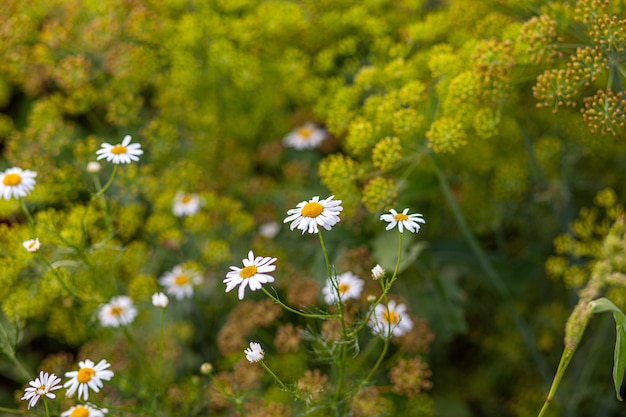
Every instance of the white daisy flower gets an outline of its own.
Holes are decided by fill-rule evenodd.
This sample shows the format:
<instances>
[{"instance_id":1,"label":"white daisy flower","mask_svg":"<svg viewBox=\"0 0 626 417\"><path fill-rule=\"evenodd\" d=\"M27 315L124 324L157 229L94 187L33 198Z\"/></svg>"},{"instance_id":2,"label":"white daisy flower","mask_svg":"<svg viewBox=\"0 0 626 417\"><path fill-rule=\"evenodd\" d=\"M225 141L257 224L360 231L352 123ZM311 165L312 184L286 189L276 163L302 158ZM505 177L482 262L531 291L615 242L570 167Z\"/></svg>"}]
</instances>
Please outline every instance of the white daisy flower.
<instances>
[{"instance_id":1,"label":"white daisy flower","mask_svg":"<svg viewBox=\"0 0 626 417\"><path fill-rule=\"evenodd\" d=\"M174 197L173 208L173 214L177 217L181 217L193 215L199 211L201 206L201 201L200 197L196 194L187 193L182 191L178 191Z\"/></svg>"},{"instance_id":2,"label":"white daisy flower","mask_svg":"<svg viewBox=\"0 0 626 417\"><path fill-rule=\"evenodd\" d=\"M71 379L65 382L64 387L68 389L65 396L70 397L78 390L78 400L82 398L87 402L90 389L97 393L103 386L103 380L109 381L114 375L113 371L106 369L111 366L107 361L101 360L97 365L92 361L87 359L78 363L79 367L78 371L65 372L65 376Z\"/></svg>"},{"instance_id":3,"label":"white daisy flower","mask_svg":"<svg viewBox=\"0 0 626 417\"><path fill-rule=\"evenodd\" d=\"M317 127L312 123L309 122L296 129L283 138L283 142L286 146L300 150L316 148L329 136L325 130Z\"/></svg>"},{"instance_id":4,"label":"white daisy flower","mask_svg":"<svg viewBox=\"0 0 626 417\"><path fill-rule=\"evenodd\" d=\"M166 308L167 307L169 303L169 299L168 298L165 294L161 292L157 292L152 295L152 304L156 307L162 308Z\"/></svg>"},{"instance_id":5,"label":"white daisy flower","mask_svg":"<svg viewBox=\"0 0 626 417\"><path fill-rule=\"evenodd\" d=\"M40 248L41 244L38 238L33 239L22 242L25 249L29 252L37 252Z\"/></svg>"},{"instance_id":6,"label":"white daisy flower","mask_svg":"<svg viewBox=\"0 0 626 417\"><path fill-rule=\"evenodd\" d=\"M128 163L139 160L139 155L144 154L139 143L130 144L132 137L129 135L125 135L121 144L112 145L108 143L102 143L101 148L95 153L98 155L97 160L106 158L107 162L112 162L113 164Z\"/></svg>"},{"instance_id":7,"label":"white daisy flower","mask_svg":"<svg viewBox=\"0 0 626 417\"><path fill-rule=\"evenodd\" d=\"M264 359L264 354L265 354L260 344L254 342L250 342L250 348L245 349L244 352L246 355L247 360L252 363L259 362Z\"/></svg>"},{"instance_id":8,"label":"white daisy flower","mask_svg":"<svg viewBox=\"0 0 626 417\"><path fill-rule=\"evenodd\" d=\"M243 260L244 268L230 266L231 271L227 273L226 278L223 282L227 285L225 292L228 292L239 285L238 296L240 300L244 298L244 291L247 285L253 291L259 290L264 283L274 282L274 278L266 273L275 271L277 265L273 265L277 258L263 257L254 257L253 251L249 251L248 258Z\"/></svg>"},{"instance_id":9,"label":"white daisy flower","mask_svg":"<svg viewBox=\"0 0 626 417\"><path fill-rule=\"evenodd\" d=\"M340 221L339 214L344 208L340 205L342 200L333 200L334 196L331 196L326 199L320 201L319 196L315 196L309 201L300 202L295 209L291 209L287 211L288 217L284 219L284 223L291 222L290 229L293 230L296 228L302 231L302 235L306 232L311 233L318 233L318 225L323 227L327 230L331 230L332 226Z\"/></svg>"},{"instance_id":10,"label":"white daisy flower","mask_svg":"<svg viewBox=\"0 0 626 417\"><path fill-rule=\"evenodd\" d=\"M25 389L24 395L20 400L29 400L28 409L35 406L39 399L43 396L52 399L56 398L56 395L50 391L53 391L62 388L60 384L61 378L57 377L54 373L50 374L40 371L39 377L35 378L34 380L29 382L30 386Z\"/></svg>"},{"instance_id":11,"label":"white daisy flower","mask_svg":"<svg viewBox=\"0 0 626 417\"><path fill-rule=\"evenodd\" d=\"M392 208L389 213L381 215L380 219L389 223L385 230L390 230L397 225L401 234L403 232L403 228L405 228L411 232L418 233L420 229L419 223L425 223L425 221L422 214L417 213L413 214L408 214L409 209L407 207L402 213L398 213Z\"/></svg>"},{"instance_id":12,"label":"white daisy flower","mask_svg":"<svg viewBox=\"0 0 626 417\"><path fill-rule=\"evenodd\" d=\"M36 182L35 179L38 173L28 170L23 170L17 167L12 167L1 173L0 174L0 194L5 200L9 200L12 198L18 199L27 196L34 188Z\"/></svg>"},{"instance_id":13,"label":"white daisy flower","mask_svg":"<svg viewBox=\"0 0 626 417\"><path fill-rule=\"evenodd\" d=\"M396 304L395 300L390 300L387 306L381 304L377 304L368 324L371 328L373 333L385 337L389 337L390 334L394 336L401 336L410 331L413 327L413 323L406 311L406 306L403 304Z\"/></svg>"},{"instance_id":14,"label":"white daisy flower","mask_svg":"<svg viewBox=\"0 0 626 417\"><path fill-rule=\"evenodd\" d=\"M86 169L88 173L90 173L94 174L100 172L102 168L101 164L99 162L93 161L91 161L87 164Z\"/></svg>"},{"instance_id":15,"label":"white daisy flower","mask_svg":"<svg viewBox=\"0 0 626 417\"><path fill-rule=\"evenodd\" d=\"M383 277L385 277L384 276L386 272L378 263L371 271L372 277L375 280L377 280Z\"/></svg>"},{"instance_id":16,"label":"white daisy flower","mask_svg":"<svg viewBox=\"0 0 626 417\"><path fill-rule=\"evenodd\" d=\"M358 299L363 289L364 281L351 272L346 272L335 277L333 281L327 280L326 286L322 290L325 302L330 305L337 303L341 299L342 303L349 299Z\"/></svg>"},{"instance_id":17,"label":"white daisy flower","mask_svg":"<svg viewBox=\"0 0 626 417\"><path fill-rule=\"evenodd\" d=\"M108 304L103 305L100 309L98 316L102 326L109 327L118 327L121 325L128 325L134 320L138 313L131 298L127 296L117 296L112 298Z\"/></svg>"},{"instance_id":18,"label":"white daisy flower","mask_svg":"<svg viewBox=\"0 0 626 417\"><path fill-rule=\"evenodd\" d=\"M280 226L281 227L279 223L274 221L270 221L272 222L267 222L263 224L259 227L259 234L263 237L267 239L272 239L277 235L280 230Z\"/></svg>"},{"instance_id":19,"label":"white daisy flower","mask_svg":"<svg viewBox=\"0 0 626 417\"><path fill-rule=\"evenodd\" d=\"M103 417L109 410L105 408L99 409L91 404L84 404L82 405L77 405L72 407L65 412L61 413L61 417Z\"/></svg>"},{"instance_id":20,"label":"white daisy flower","mask_svg":"<svg viewBox=\"0 0 626 417\"><path fill-rule=\"evenodd\" d=\"M193 286L202 283L202 275L197 271L185 268L181 265L177 265L172 270L165 273L158 281L159 284L165 287L165 292L179 300L192 297L193 293Z\"/></svg>"}]
</instances>

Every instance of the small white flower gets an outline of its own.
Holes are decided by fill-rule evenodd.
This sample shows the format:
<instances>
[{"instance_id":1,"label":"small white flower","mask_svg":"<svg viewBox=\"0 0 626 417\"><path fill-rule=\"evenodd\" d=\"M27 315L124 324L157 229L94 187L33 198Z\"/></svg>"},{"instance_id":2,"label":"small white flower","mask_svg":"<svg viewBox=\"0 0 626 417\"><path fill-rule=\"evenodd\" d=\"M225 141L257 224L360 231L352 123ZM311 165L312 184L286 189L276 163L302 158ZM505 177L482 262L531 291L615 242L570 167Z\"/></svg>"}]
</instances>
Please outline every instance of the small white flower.
<instances>
[{"instance_id":1,"label":"small white flower","mask_svg":"<svg viewBox=\"0 0 626 417\"><path fill-rule=\"evenodd\" d=\"M373 333L384 337L395 336L401 336L410 331L413 327L413 323L406 311L406 306L403 304L396 304L395 300L390 300L387 306L381 304L377 304L368 324L371 328Z\"/></svg>"},{"instance_id":2,"label":"small white flower","mask_svg":"<svg viewBox=\"0 0 626 417\"><path fill-rule=\"evenodd\" d=\"M70 397L78 390L78 400L82 397L87 402L90 389L97 393L103 386L103 380L109 381L114 376L113 372L107 369L111 366L107 361L101 360L97 365L92 361L87 359L78 363L79 367L78 371L65 372L65 376L71 379L65 382L64 387L68 389L65 396Z\"/></svg>"},{"instance_id":3,"label":"small white flower","mask_svg":"<svg viewBox=\"0 0 626 417\"><path fill-rule=\"evenodd\" d=\"M35 378L35 380L29 382L30 386L25 389L24 395L20 400L29 400L28 409L34 406L42 396L52 399L56 398L56 395L50 391L62 388L60 384L61 378L57 377L54 373L50 374L40 371L39 377Z\"/></svg>"},{"instance_id":4,"label":"small white flower","mask_svg":"<svg viewBox=\"0 0 626 417\"><path fill-rule=\"evenodd\" d=\"M330 305L337 303L341 299L342 303L349 299L358 299L363 289L364 281L351 272L346 272L339 275L332 281L328 279L326 285L322 290L325 302Z\"/></svg>"},{"instance_id":5,"label":"small white flower","mask_svg":"<svg viewBox=\"0 0 626 417\"><path fill-rule=\"evenodd\" d=\"M325 130L317 127L312 123L307 123L296 129L283 138L283 142L286 146L300 150L316 148L329 136Z\"/></svg>"},{"instance_id":6,"label":"small white flower","mask_svg":"<svg viewBox=\"0 0 626 417\"><path fill-rule=\"evenodd\" d=\"M17 167L13 167L8 169L0 174L0 194L5 200L9 200L12 198L18 199L27 196L34 188L36 182L35 179L38 173L28 170L23 170Z\"/></svg>"},{"instance_id":7,"label":"small white flower","mask_svg":"<svg viewBox=\"0 0 626 417\"><path fill-rule=\"evenodd\" d=\"M99 409L91 404L84 404L82 405L77 405L72 407L65 412L61 413L61 417L103 417L109 410L105 408Z\"/></svg>"},{"instance_id":8,"label":"small white flower","mask_svg":"<svg viewBox=\"0 0 626 417\"><path fill-rule=\"evenodd\" d=\"M262 224L259 228L259 234L263 237L267 239L272 239L277 235L280 230L280 225L278 222L272 221L273 222L269 222Z\"/></svg>"},{"instance_id":9,"label":"small white flower","mask_svg":"<svg viewBox=\"0 0 626 417\"><path fill-rule=\"evenodd\" d=\"M178 191L174 197L173 208L173 214L177 217L181 217L193 215L199 211L201 206L201 201L200 197L196 194L188 193L182 191Z\"/></svg>"},{"instance_id":10,"label":"small white flower","mask_svg":"<svg viewBox=\"0 0 626 417\"><path fill-rule=\"evenodd\" d=\"M29 252L37 252L40 248L41 244L38 238L33 239L22 242L25 249Z\"/></svg>"},{"instance_id":11,"label":"small white flower","mask_svg":"<svg viewBox=\"0 0 626 417\"><path fill-rule=\"evenodd\" d=\"M411 232L418 233L420 229L419 223L425 223L425 221L422 214L417 213L413 214L408 214L409 209L407 207L402 213L398 213L392 208L389 213L381 215L380 219L389 223L385 230L390 230L397 225L401 234L403 232L403 228L405 228Z\"/></svg>"},{"instance_id":12,"label":"small white flower","mask_svg":"<svg viewBox=\"0 0 626 417\"><path fill-rule=\"evenodd\" d=\"M169 299L168 298L165 294L161 292L157 292L152 295L152 304L156 307L165 308L167 307L169 303Z\"/></svg>"},{"instance_id":13,"label":"small white flower","mask_svg":"<svg viewBox=\"0 0 626 417\"><path fill-rule=\"evenodd\" d=\"M86 169L88 173L93 173L93 174L97 173L101 171L102 167L100 163L95 161L91 161L87 164Z\"/></svg>"},{"instance_id":14,"label":"small white flower","mask_svg":"<svg viewBox=\"0 0 626 417\"><path fill-rule=\"evenodd\" d=\"M133 321L138 313L131 298L127 296L117 296L112 298L108 304L103 305L100 309L98 316L102 326L109 327L118 327L121 325L128 325Z\"/></svg>"},{"instance_id":15,"label":"small white flower","mask_svg":"<svg viewBox=\"0 0 626 417\"><path fill-rule=\"evenodd\" d=\"M375 280L377 280L383 277L385 277L384 276L386 272L378 263L371 271L372 277Z\"/></svg>"},{"instance_id":16,"label":"small white flower","mask_svg":"<svg viewBox=\"0 0 626 417\"><path fill-rule=\"evenodd\" d=\"M248 258L242 260L244 268L230 266L231 271L227 273L226 278L223 282L227 285L225 292L229 292L239 285L238 296L240 300L244 298L244 293L246 286L249 286L250 290L255 291L261 289L263 283L274 282L274 278L266 273L275 271L277 265L273 265L277 258L263 257L254 257L253 251L249 251Z\"/></svg>"},{"instance_id":17,"label":"small white flower","mask_svg":"<svg viewBox=\"0 0 626 417\"><path fill-rule=\"evenodd\" d=\"M165 287L165 292L179 300L192 297L194 289L194 285L199 285L202 281L202 277L199 272L191 269L185 268L181 265L177 265L172 270L165 273L158 281L159 284Z\"/></svg>"},{"instance_id":18,"label":"small white flower","mask_svg":"<svg viewBox=\"0 0 626 417\"><path fill-rule=\"evenodd\" d=\"M259 362L264 359L264 354L265 354L259 343L251 342L250 343L250 348L245 349L244 352L246 355L247 360L252 363Z\"/></svg>"},{"instance_id":19,"label":"small white flower","mask_svg":"<svg viewBox=\"0 0 626 417\"><path fill-rule=\"evenodd\" d=\"M95 153L98 155L97 160L106 158L107 162L112 162L113 164L128 163L139 160L139 155L144 154L139 143L130 144L132 137L129 135L125 135L121 144L112 145L108 143L102 143L101 148Z\"/></svg>"},{"instance_id":20,"label":"small white flower","mask_svg":"<svg viewBox=\"0 0 626 417\"><path fill-rule=\"evenodd\" d=\"M291 209L287 211L288 217L284 219L284 223L291 222L290 229L293 230L296 228L302 231L302 235L306 232L311 233L318 233L318 225L323 227L327 230L331 230L332 226L340 221L339 214L343 209L341 205L342 200L333 200L334 196L331 196L326 199L320 201L319 196L315 196L311 200L300 202L295 209Z\"/></svg>"}]
</instances>

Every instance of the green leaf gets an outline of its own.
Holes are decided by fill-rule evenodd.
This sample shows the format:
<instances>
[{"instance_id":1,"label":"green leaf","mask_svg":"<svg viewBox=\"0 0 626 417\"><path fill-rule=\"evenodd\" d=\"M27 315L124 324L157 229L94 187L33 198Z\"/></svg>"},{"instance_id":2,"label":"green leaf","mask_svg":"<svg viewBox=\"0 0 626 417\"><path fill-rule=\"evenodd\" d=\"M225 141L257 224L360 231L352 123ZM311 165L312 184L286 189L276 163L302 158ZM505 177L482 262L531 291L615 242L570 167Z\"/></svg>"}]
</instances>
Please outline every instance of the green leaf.
<instances>
[{"instance_id":1,"label":"green leaf","mask_svg":"<svg viewBox=\"0 0 626 417\"><path fill-rule=\"evenodd\" d=\"M591 312L595 314L608 311L612 312L616 323L616 339L614 357L613 376L617 399L623 401L621 389L624 378L624 373L626 369L626 315L616 306L609 300L605 298L601 298L590 302Z\"/></svg>"}]
</instances>

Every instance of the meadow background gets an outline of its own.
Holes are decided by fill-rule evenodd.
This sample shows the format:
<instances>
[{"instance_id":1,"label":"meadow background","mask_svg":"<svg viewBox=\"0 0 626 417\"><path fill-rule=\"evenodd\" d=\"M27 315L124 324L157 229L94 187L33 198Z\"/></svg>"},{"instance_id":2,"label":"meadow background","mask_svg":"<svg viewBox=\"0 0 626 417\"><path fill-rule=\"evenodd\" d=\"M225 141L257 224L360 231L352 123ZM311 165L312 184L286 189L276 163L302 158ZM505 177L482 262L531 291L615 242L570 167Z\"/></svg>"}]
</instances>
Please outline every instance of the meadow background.
<instances>
[{"instance_id":1,"label":"meadow background","mask_svg":"<svg viewBox=\"0 0 626 417\"><path fill-rule=\"evenodd\" d=\"M341 222L323 235L330 260L338 272L351 271L365 281L364 291L349 313L360 318L379 288L369 272L377 264L394 271L397 238L378 217L392 208L422 213L427 221L418 234L403 234L402 262L390 296L406 304L415 326L409 334L392 340L383 363L366 387L349 390L337 416L537 416L545 399L563 350L566 322L598 264L608 265L604 276L626 272L623 208L626 172L626 19L623 1L435 0L267 0L4 0L0 6L0 169L19 167L37 172L35 189L24 199L0 200L0 304L1 308L0 407L26 411L22 390L40 369L62 376L84 358L108 360L115 375L91 400L114 415L254 416L331 415L337 377L333 362L315 347L322 341L333 343L332 329L281 309L258 290L239 300L222 282L231 265L239 265L248 252L278 258L273 289L292 305L327 309L320 291L328 275L318 237L290 230L282 219L300 201L333 195L344 202ZM609 314L592 317L547 415L555 416L611 416L623 413L611 379L616 325ZM153 292L164 290L157 280L179 264L202 273L190 299L171 299L163 314L164 350L160 351L161 310L150 304ZM145 150L139 161L117 166L115 179L99 199L92 199L114 168L102 160L99 173L86 170L102 143L118 144L128 134ZM383 344L365 328L360 338L361 351L347 357L346 387L358 387ZM129 295L140 313L131 324L122 328L102 327L97 310L114 296ZM243 353L251 340L262 343L271 370L307 395L308 402L289 395L259 365L247 362ZM283 138L308 122L329 133L318 148L290 148ZM625 281L604 281L593 297L605 296L622 309L626 306ZM194 215L175 216L172 207L178 192L195 193L203 203ZM50 402L53 416L72 404L62 393ZM37 237L43 245L36 255L25 250L22 242ZM161 353L161 375L152 374ZM46 415L40 403L29 413Z\"/></svg>"}]
</instances>

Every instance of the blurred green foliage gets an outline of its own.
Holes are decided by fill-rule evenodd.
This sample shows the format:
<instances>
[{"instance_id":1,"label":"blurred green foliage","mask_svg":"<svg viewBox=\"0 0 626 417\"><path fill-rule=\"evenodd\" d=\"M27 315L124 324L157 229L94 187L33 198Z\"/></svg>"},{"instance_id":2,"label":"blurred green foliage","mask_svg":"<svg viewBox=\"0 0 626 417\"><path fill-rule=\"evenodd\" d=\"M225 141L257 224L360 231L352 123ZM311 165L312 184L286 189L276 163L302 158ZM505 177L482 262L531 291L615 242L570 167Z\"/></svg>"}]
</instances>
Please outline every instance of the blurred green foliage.
<instances>
[{"instance_id":1,"label":"blurred green foliage","mask_svg":"<svg viewBox=\"0 0 626 417\"><path fill-rule=\"evenodd\" d=\"M532 416L539 411L562 349L564 323L595 263L605 258L599 245L623 211L626 171L626 13L620 0L446 0L300 0L296 1L230 0L55 0L5 1L0 6L0 168L17 166L38 172L36 189L24 200L36 222L30 227L17 201L0 201L0 297L4 323L19 323L16 354L34 370L44 367L58 373L85 355L102 355L118 369L117 394L125 407L137 407L158 395L166 415L231 415L233 403L219 399L246 395L246 415L299 415L300 407L240 359L250 337L262 339L273 367L309 387L323 384L327 365L307 362L306 346L284 353L274 339L280 314L254 296L242 303L223 291L223 275L250 250L280 259L275 288L288 298L296 285L302 298L324 280L324 263L315 241L283 229L271 240L258 234L261 224L283 220L285 211L310 196L334 194L345 206L342 224L326 236L333 260L365 278L375 262L391 269L388 238L377 216L392 207L422 212L427 220L418 241L405 240L405 259L395 291L426 324L420 336L436 335L430 350L409 339L392 346L389 363L369 391L355 396L352 415ZM619 413L610 382L610 320L598 322L580 346L551 413L570 416L607 416ZM203 271L205 280L190 303L172 303L167 312L166 377L155 382L145 370L157 350L158 318L148 302L162 273L188 261ZM101 142L117 143L128 133L146 150L139 163L120 167L104 202L89 197L110 174L110 165L95 175L85 171ZM140 308L135 336L150 354L141 356L118 331L100 328L94 311L116 294L129 294ZM416 356L431 368L433 387L421 393L391 389L393 370ZM325 126L331 136L318 149L304 152L283 147L281 137L308 120ZM2 404L11 404L25 379L9 360L2 362ZM203 209L191 217L172 216L172 202L178 190L199 194ZM211 362L228 395L216 390L198 370L202 362ZM41 257L26 252L21 243L36 236L42 241ZM623 310L626 305L623 288L614 287L606 295ZM305 325L289 315L280 320Z\"/></svg>"}]
</instances>

